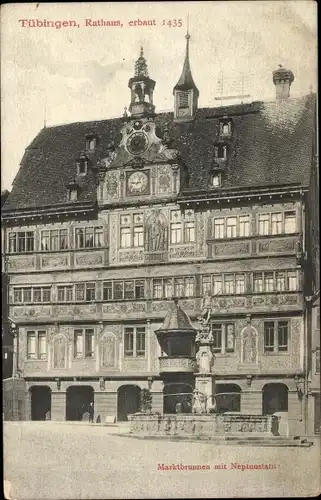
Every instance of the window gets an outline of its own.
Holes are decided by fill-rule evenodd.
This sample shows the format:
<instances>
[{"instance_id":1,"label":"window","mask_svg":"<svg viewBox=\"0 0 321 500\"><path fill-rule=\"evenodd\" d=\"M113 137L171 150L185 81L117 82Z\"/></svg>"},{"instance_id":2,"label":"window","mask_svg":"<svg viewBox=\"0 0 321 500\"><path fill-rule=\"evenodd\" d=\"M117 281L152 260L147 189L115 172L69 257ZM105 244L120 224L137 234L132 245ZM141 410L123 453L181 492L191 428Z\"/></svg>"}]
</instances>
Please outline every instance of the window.
<instances>
[{"instance_id":1,"label":"window","mask_svg":"<svg viewBox=\"0 0 321 500\"><path fill-rule=\"evenodd\" d=\"M221 184L221 175L220 173L216 173L212 175L212 186L215 187L219 187Z\"/></svg>"},{"instance_id":2,"label":"window","mask_svg":"<svg viewBox=\"0 0 321 500\"><path fill-rule=\"evenodd\" d=\"M214 237L215 239L219 239L224 238L224 219L214 219Z\"/></svg>"},{"instance_id":3,"label":"window","mask_svg":"<svg viewBox=\"0 0 321 500\"><path fill-rule=\"evenodd\" d=\"M30 359L35 359L37 358L36 339L36 334L34 331L30 332L31 331L27 332L27 358Z\"/></svg>"},{"instance_id":4,"label":"window","mask_svg":"<svg viewBox=\"0 0 321 500\"><path fill-rule=\"evenodd\" d=\"M77 283L75 286L75 298L76 302L87 301L95 301L96 299L96 283L94 282L91 282L87 283Z\"/></svg>"},{"instance_id":5,"label":"window","mask_svg":"<svg viewBox=\"0 0 321 500\"><path fill-rule=\"evenodd\" d=\"M14 289L14 303L23 303L23 289L19 288L15 288L17 289Z\"/></svg>"},{"instance_id":6,"label":"window","mask_svg":"<svg viewBox=\"0 0 321 500\"><path fill-rule=\"evenodd\" d=\"M146 352L145 343L145 335L146 337L145 327L124 327L124 353L125 357L144 357Z\"/></svg>"},{"instance_id":7,"label":"window","mask_svg":"<svg viewBox=\"0 0 321 500\"><path fill-rule=\"evenodd\" d=\"M212 291L212 281L211 276L202 276L202 294L203 296L207 294L209 292L211 295Z\"/></svg>"},{"instance_id":8,"label":"window","mask_svg":"<svg viewBox=\"0 0 321 500\"><path fill-rule=\"evenodd\" d=\"M223 283L222 276L214 275L213 278L213 291L214 295L221 294L222 294L223 290Z\"/></svg>"},{"instance_id":9,"label":"window","mask_svg":"<svg viewBox=\"0 0 321 500\"><path fill-rule=\"evenodd\" d=\"M108 281L103 283L103 300L105 301L109 301L113 299L113 285L112 281Z\"/></svg>"},{"instance_id":10,"label":"window","mask_svg":"<svg viewBox=\"0 0 321 500\"><path fill-rule=\"evenodd\" d=\"M218 352L222 354L225 354L230 352L234 352L235 344L235 325L232 323L212 323L213 347L214 352Z\"/></svg>"},{"instance_id":11,"label":"window","mask_svg":"<svg viewBox=\"0 0 321 500\"><path fill-rule=\"evenodd\" d=\"M28 231L26 232L9 232L9 253L19 253L34 252L34 231Z\"/></svg>"},{"instance_id":12,"label":"window","mask_svg":"<svg viewBox=\"0 0 321 500\"><path fill-rule=\"evenodd\" d=\"M170 227L171 235L171 242L172 244L176 244L181 242L181 223L171 223Z\"/></svg>"},{"instance_id":13,"label":"window","mask_svg":"<svg viewBox=\"0 0 321 500\"><path fill-rule=\"evenodd\" d=\"M289 291L293 291L297 290L298 287L296 286L298 285L297 280L297 272L295 271L288 271L287 274L287 279L288 283L287 284L287 288Z\"/></svg>"},{"instance_id":14,"label":"window","mask_svg":"<svg viewBox=\"0 0 321 500\"><path fill-rule=\"evenodd\" d=\"M104 240L103 235L103 227L87 227L85 228L76 228L75 233L76 247L77 249L90 248L99 248L103 247Z\"/></svg>"},{"instance_id":15,"label":"window","mask_svg":"<svg viewBox=\"0 0 321 500\"><path fill-rule=\"evenodd\" d=\"M134 214L128 214L120 216L120 248L143 247L144 245L144 229L143 222L144 218L142 213L138 213Z\"/></svg>"},{"instance_id":16,"label":"window","mask_svg":"<svg viewBox=\"0 0 321 500\"><path fill-rule=\"evenodd\" d=\"M294 291L298 291L298 282L297 271L292 271L261 272L254 273L253 278L253 289L254 293L266 292L269 293L273 292Z\"/></svg>"},{"instance_id":17,"label":"window","mask_svg":"<svg viewBox=\"0 0 321 500\"><path fill-rule=\"evenodd\" d=\"M235 279L236 285L236 294L244 294L245 292L245 279L244 275L243 275L239 274L241 275L236 275Z\"/></svg>"},{"instance_id":18,"label":"window","mask_svg":"<svg viewBox=\"0 0 321 500\"><path fill-rule=\"evenodd\" d=\"M226 237L229 238L235 238L236 236L236 230L237 218L235 217L227 217L226 222Z\"/></svg>"},{"instance_id":19,"label":"window","mask_svg":"<svg viewBox=\"0 0 321 500\"><path fill-rule=\"evenodd\" d=\"M269 214L259 214L258 220L259 224L259 235L268 235L269 233Z\"/></svg>"},{"instance_id":20,"label":"window","mask_svg":"<svg viewBox=\"0 0 321 500\"><path fill-rule=\"evenodd\" d=\"M46 303L51 302L51 287L31 287L29 288L14 288L13 297L14 303Z\"/></svg>"},{"instance_id":21,"label":"window","mask_svg":"<svg viewBox=\"0 0 321 500\"><path fill-rule=\"evenodd\" d=\"M287 320L278 320L272 321L273 320L264 322L264 353L272 352L276 353L288 351L289 331L289 324Z\"/></svg>"},{"instance_id":22,"label":"window","mask_svg":"<svg viewBox=\"0 0 321 500\"><path fill-rule=\"evenodd\" d=\"M289 234L297 232L296 211L288 211L286 212L280 212L260 214L258 216L258 233L261 235L266 235L270 234L274 235L285 234Z\"/></svg>"},{"instance_id":23,"label":"window","mask_svg":"<svg viewBox=\"0 0 321 500\"><path fill-rule=\"evenodd\" d=\"M174 293L176 297L193 297L194 295L194 278L192 277L182 277L180 278L175 278L174 281Z\"/></svg>"},{"instance_id":24,"label":"window","mask_svg":"<svg viewBox=\"0 0 321 500\"><path fill-rule=\"evenodd\" d=\"M89 151L95 150L97 141L96 137L87 137L86 142L86 150L91 150Z\"/></svg>"},{"instance_id":25,"label":"window","mask_svg":"<svg viewBox=\"0 0 321 500\"><path fill-rule=\"evenodd\" d=\"M27 359L47 359L47 346L46 331L42 330L32 331L27 331Z\"/></svg>"},{"instance_id":26,"label":"window","mask_svg":"<svg viewBox=\"0 0 321 500\"><path fill-rule=\"evenodd\" d=\"M285 273L283 272L276 272L276 290L279 291L284 291L285 289Z\"/></svg>"},{"instance_id":27,"label":"window","mask_svg":"<svg viewBox=\"0 0 321 500\"><path fill-rule=\"evenodd\" d=\"M115 281L109 281L103 283L103 300L107 301L116 300L126 300L141 299L145 297L145 280L119 280Z\"/></svg>"},{"instance_id":28,"label":"window","mask_svg":"<svg viewBox=\"0 0 321 500\"><path fill-rule=\"evenodd\" d=\"M144 230L143 226L135 226L133 230L134 232L134 239L133 243L134 247L143 247L144 245Z\"/></svg>"},{"instance_id":29,"label":"window","mask_svg":"<svg viewBox=\"0 0 321 500\"><path fill-rule=\"evenodd\" d=\"M273 292L274 290L274 285L273 272L269 273L264 273L264 288L266 292Z\"/></svg>"},{"instance_id":30,"label":"window","mask_svg":"<svg viewBox=\"0 0 321 500\"><path fill-rule=\"evenodd\" d=\"M76 301L84 301L85 299L85 285L84 283L80 283L75 285L75 297Z\"/></svg>"},{"instance_id":31,"label":"window","mask_svg":"<svg viewBox=\"0 0 321 500\"><path fill-rule=\"evenodd\" d=\"M222 160L226 159L227 155L227 146L225 145L219 145L214 148L214 150L215 158L218 159Z\"/></svg>"},{"instance_id":32,"label":"window","mask_svg":"<svg viewBox=\"0 0 321 500\"><path fill-rule=\"evenodd\" d=\"M123 248L127 248L131 247L131 231L130 227L124 227L120 229L120 247Z\"/></svg>"},{"instance_id":33,"label":"window","mask_svg":"<svg viewBox=\"0 0 321 500\"><path fill-rule=\"evenodd\" d=\"M59 286L57 287L58 295L58 302L72 302L73 300L73 287L72 285L68 285L66 286Z\"/></svg>"},{"instance_id":34,"label":"window","mask_svg":"<svg viewBox=\"0 0 321 500\"><path fill-rule=\"evenodd\" d=\"M195 241L195 224L192 220L191 222L185 222L184 226L185 238L185 243L190 243Z\"/></svg>"},{"instance_id":35,"label":"window","mask_svg":"<svg viewBox=\"0 0 321 500\"><path fill-rule=\"evenodd\" d=\"M94 329L88 328L83 329L74 329L74 358L94 358Z\"/></svg>"},{"instance_id":36,"label":"window","mask_svg":"<svg viewBox=\"0 0 321 500\"><path fill-rule=\"evenodd\" d=\"M297 231L296 224L296 212L294 211L288 211L290 212L285 212L284 217L284 232L287 234L295 233Z\"/></svg>"},{"instance_id":37,"label":"window","mask_svg":"<svg viewBox=\"0 0 321 500\"><path fill-rule=\"evenodd\" d=\"M41 231L41 251L50 251L55 252L58 250L67 250L69 246L68 243L68 229L53 229L51 230Z\"/></svg>"},{"instance_id":38,"label":"window","mask_svg":"<svg viewBox=\"0 0 321 500\"><path fill-rule=\"evenodd\" d=\"M175 297L193 297L195 292L194 287L194 277L179 277L175 278L167 278L153 279L152 292L153 290L153 298L164 299L171 299L175 294Z\"/></svg>"},{"instance_id":39,"label":"window","mask_svg":"<svg viewBox=\"0 0 321 500\"><path fill-rule=\"evenodd\" d=\"M263 292L263 274L261 273L254 273L253 280L253 290L258 293Z\"/></svg>"},{"instance_id":40,"label":"window","mask_svg":"<svg viewBox=\"0 0 321 500\"><path fill-rule=\"evenodd\" d=\"M249 236L250 232L249 221L249 215L239 216L239 236L241 237L245 237Z\"/></svg>"},{"instance_id":41,"label":"window","mask_svg":"<svg viewBox=\"0 0 321 500\"><path fill-rule=\"evenodd\" d=\"M86 158L85 157L81 157L77 162L77 175L85 175L87 172L88 166L88 162Z\"/></svg>"},{"instance_id":42,"label":"window","mask_svg":"<svg viewBox=\"0 0 321 500\"><path fill-rule=\"evenodd\" d=\"M86 283L86 301L93 301L95 300L96 290L96 284L94 283Z\"/></svg>"},{"instance_id":43,"label":"window","mask_svg":"<svg viewBox=\"0 0 321 500\"><path fill-rule=\"evenodd\" d=\"M124 335L124 355L127 357L133 357L134 353L134 328L125 328Z\"/></svg>"},{"instance_id":44,"label":"window","mask_svg":"<svg viewBox=\"0 0 321 500\"><path fill-rule=\"evenodd\" d=\"M70 201L77 201L78 197L78 187L76 186L74 186L67 189L67 200Z\"/></svg>"},{"instance_id":45,"label":"window","mask_svg":"<svg viewBox=\"0 0 321 500\"><path fill-rule=\"evenodd\" d=\"M234 276L232 275L225 275L224 280L224 293L228 295L229 294L234 294Z\"/></svg>"},{"instance_id":46,"label":"window","mask_svg":"<svg viewBox=\"0 0 321 500\"><path fill-rule=\"evenodd\" d=\"M138 357L141 356L145 356L145 327L137 327L136 330L136 354Z\"/></svg>"},{"instance_id":47,"label":"window","mask_svg":"<svg viewBox=\"0 0 321 500\"><path fill-rule=\"evenodd\" d=\"M271 216L271 231L273 235L278 234L282 234L282 213L272 213Z\"/></svg>"},{"instance_id":48,"label":"window","mask_svg":"<svg viewBox=\"0 0 321 500\"><path fill-rule=\"evenodd\" d=\"M267 352L273 352L274 350L274 322L265 322L264 325L264 351Z\"/></svg>"},{"instance_id":49,"label":"window","mask_svg":"<svg viewBox=\"0 0 321 500\"><path fill-rule=\"evenodd\" d=\"M178 95L178 105L179 109L189 108L189 93L187 92L179 92Z\"/></svg>"},{"instance_id":50,"label":"window","mask_svg":"<svg viewBox=\"0 0 321 500\"><path fill-rule=\"evenodd\" d=\"M153 282L153 298L162 298L163 296L163 280L161 279L154 279Z\"/></svg>"}]
</instances>

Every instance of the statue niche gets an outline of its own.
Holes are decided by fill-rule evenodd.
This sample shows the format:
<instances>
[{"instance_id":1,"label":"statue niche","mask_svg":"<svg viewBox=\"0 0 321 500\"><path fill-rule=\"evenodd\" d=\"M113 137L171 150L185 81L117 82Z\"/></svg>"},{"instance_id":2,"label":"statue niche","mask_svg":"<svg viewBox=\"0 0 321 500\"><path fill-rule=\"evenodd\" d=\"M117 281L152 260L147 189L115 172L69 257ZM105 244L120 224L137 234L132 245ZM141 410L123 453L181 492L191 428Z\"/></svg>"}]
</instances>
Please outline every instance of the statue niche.
<instances>
[{"instance_id":1,"label":"statue niche","mask_svg":"<svg viewBox=\"0 0 321 500\"><path fill-rule=\"evenodd\" d=\"M168 223L166 218L159 210L152 213L149 217L146 222L145 231L145 252L166 252L168 249Z\"/></svg>"},{"instance_id":2,"label":"statue niche","mask_svg":"<svg viewBox=\"0 0 321 500\"><path fill-rule=\"evenodd\" d=\"M116 355L116 340L114 335L110 333L104 335L101 341L101 350L100 348L101 356L101 366L106 368L110 368L115 367Z\"/></svg>"}]
</instances>

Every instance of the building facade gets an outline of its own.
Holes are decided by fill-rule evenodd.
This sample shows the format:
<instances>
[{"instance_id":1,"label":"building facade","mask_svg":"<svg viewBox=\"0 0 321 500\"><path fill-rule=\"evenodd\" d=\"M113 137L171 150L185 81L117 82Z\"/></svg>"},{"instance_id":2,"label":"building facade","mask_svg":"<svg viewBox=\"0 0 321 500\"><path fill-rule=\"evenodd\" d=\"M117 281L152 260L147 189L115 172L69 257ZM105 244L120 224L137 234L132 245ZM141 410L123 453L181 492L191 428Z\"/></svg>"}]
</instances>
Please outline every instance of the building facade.
<instances>
[{"instance_id":1,"label":"building facade","mask_svg":"<svg viewBox=\"0 0 321 500\"><path fill-rule=\"evenodd\" d=\"M187 355L168 355L162 351L154 332L160 328L175 296L196 328L204 297L211 301L215 384L216 393L240 393L237 404L227 410L281 415L289 434L305 433L307 409L305 394L309 337L304 302L304 255L306 243L306 204L312 160L312 146L315 123L315 96L311 94L297 99L289 97L294 75L280 66L273 74L277 100L269 103L256 102L213 108L198 108L199 91L192 76L189 59L189 34L182 74L174 90L174 112L155 114L154 96L155 82L149 77L147 64L142 51L135 65L134 76L128 81L130 103L122 118L43 128L27 149L3 212L3 246L6 250L9 278L9 314L20 329L15 341L16 363L25 383L26 419L78 420L91 400L101 421L114 416L121 420L137 409L140 389L151 390L153 410L162 412L168 385L180 376L193 376L195 365Z\"/></svg>"}]
</instances>

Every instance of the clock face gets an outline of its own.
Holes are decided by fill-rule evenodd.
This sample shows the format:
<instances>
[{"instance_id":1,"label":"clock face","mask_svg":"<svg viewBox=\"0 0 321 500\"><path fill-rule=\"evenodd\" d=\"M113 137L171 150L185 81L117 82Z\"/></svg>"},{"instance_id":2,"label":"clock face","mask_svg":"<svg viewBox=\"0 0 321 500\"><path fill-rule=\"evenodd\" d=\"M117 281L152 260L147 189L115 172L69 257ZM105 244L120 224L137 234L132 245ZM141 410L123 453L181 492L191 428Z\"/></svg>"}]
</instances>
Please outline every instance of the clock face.
<instances>
[{"instance_id":1,"label":"clock face","mask_svg":"<svg viewBox=\"0 0 321 500\"><path fill-rule=\"evenodd\" d=\"M138 171L133 173L128 177L128 189L131 194L141 193L145 191L148 185L148 176L143 172L139 171L138 173Z\"/></svg>"},{"instance_id":2,"label":"clock face","mask_svg":"<svg viewBox=\"0 0 321 500\"><path fill-rule=\"evenodd\" d=\"M146 135L142 132L137 132L133 134L129 138L127 142L127 148L130 153L134 155L138 155L141 154L146 151L146 150L148 146L148 140Z\"/></svg>"}]
</instances>

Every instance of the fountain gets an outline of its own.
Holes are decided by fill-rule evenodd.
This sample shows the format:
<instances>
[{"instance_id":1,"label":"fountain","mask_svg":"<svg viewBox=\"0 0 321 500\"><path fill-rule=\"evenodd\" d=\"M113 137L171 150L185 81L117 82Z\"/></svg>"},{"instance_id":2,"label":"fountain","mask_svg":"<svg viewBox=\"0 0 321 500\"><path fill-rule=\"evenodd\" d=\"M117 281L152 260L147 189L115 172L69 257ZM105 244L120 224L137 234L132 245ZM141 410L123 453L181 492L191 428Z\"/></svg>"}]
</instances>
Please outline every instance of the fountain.
<instances>
[{"instance_id":1,"label":"fountain","mask_svg":"<svg viewBox=\"0 0 321 500\"><path fill-rule=\"evenodd\" d=\"M181 308L177 299L168 313L161 328L155 331L163 355L159 358L160 373L164 386L164 414L140 413L129 416L130 424L130 433L137 436L178 437L183 438L212 439L240 437L265 437L278 435L278 418L272 415L244 414L240 412L227 412L220 406L220 398L227 396L215 393L215 376L213 372L215 357L212 349L214 341L210 322L213 301L210 295L206 294L202 301L201 313L198 319L198 329L193 326L188 316ZM230 393L228 397L237 397Z\"/></svg>"}]
</instances>

